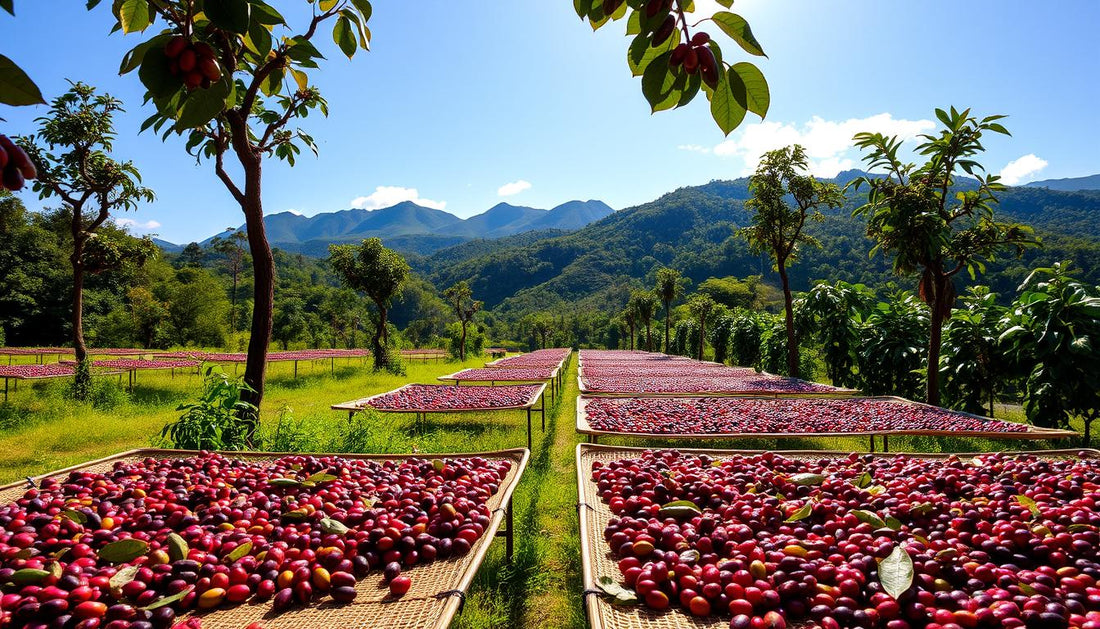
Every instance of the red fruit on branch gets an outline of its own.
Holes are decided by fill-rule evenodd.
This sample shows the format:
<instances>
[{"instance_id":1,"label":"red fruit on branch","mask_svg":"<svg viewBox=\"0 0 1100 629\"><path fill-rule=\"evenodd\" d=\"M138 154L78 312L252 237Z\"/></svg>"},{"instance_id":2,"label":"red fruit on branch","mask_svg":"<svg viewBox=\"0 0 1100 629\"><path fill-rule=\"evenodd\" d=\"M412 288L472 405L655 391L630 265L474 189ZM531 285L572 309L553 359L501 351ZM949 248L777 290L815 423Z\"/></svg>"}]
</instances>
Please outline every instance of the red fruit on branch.
<instances>
[{"instance_id":1,"label":"red fruit on branch","mask_svg":"<svg viewBox=\"0 0 1100 629\"><path fill-rule=\"evenodd\" d=\"M657 47L664 43L671 36L675 29L676 21L674 16L668 15L665 19L657 28L654 32L651 42L651 47Z\"/></svg>"},{"instance_id":2,"label":"red fruit on branch","mask_svg":"<svg viewBox=\"0 0 1100 629\"><path fill-rule=\"evenodd\" d=\"M713 53L709 46L703 45L697 48L699 60L699 72L704 83L708 85L712 89L716 87L719 79L717 62Z\"/></svg>"},{"instance_id":3,"label":"red fruit on branch","mask_svg":"<svg viewBox=\"0 0 1100 629\"><path fill-rule=\"evenodd\" d=\"M198 68L202 75L208 80L213 82L218 81L221 77L221 70L216 60L212 57L202 57L198 62Z\"/></svg>"},{"instance_id":4,"label":"red fruit on branch","mask_svg":"<svg viewBox=\"0 0 1100 629\"><path fill-rule=\"evenodd\" d=\"M198 61L197 55L193 47L182 50L178 58L177 63L180 71L184 73L188 73L194 70Z\"/></svg>"},{"instance_id":5,"label":"red fruit on branch","mask_svg":"<svg viewBox=\"0 0 1100 629\"><path fill-rule=\"evenodd\" d=\"M683 69L690 74L694 74L698 71L699 63L699 56L696 49L692 48L688 52L683 61Z\"/></svg>"},{"instance_id":6,"label":"red fruit on branch","mask_svg":"<svg viewBox=\"0 0 1100 629\"><path fill-rule=\"evenodd\" d=\"M681 42L673 51L669 60L669 65L674 68L680 66L682 64L690 49L689 45Z\"/></svg>"},{"instance_id":7,"label":"red fruit on branch","mask_svg":"<svg viewBox=\"0 0 1100 629\"><path fill-rule=\"evenodd\" d=\"M706 45L711 39L708 33L704 32L698 32L691 38L690 42L692 46L697 48Z\"/></svg>"},{"instance_id":8,"label":"red fruit on branch","mask_svg":"<svg viewBox=\"0 0 1100 629\"><path fill-rule=\"evenodd\" d=\"M172 37L165 46L165 55L171 59L176 59L180 56L182 52L190 46L190 42L188 38L181 35Z\"/></svg>"}]
</instances>

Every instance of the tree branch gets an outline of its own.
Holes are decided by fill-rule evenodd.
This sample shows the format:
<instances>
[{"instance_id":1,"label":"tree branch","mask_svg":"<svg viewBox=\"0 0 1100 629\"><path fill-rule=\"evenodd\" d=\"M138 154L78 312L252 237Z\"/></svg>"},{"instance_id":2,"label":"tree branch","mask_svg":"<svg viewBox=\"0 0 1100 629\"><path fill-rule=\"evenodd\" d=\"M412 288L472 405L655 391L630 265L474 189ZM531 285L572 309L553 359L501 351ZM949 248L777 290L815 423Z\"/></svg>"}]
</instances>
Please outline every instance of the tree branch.
<instances>
[{"instance_id":1,"label":"tree branch","mask_svg":"<svg viewBox=\"0 0 1100 629\"><path fill-rule=\"evenodd\" d=\"M306 98L299 98L296 93L291 99L291 101L283 115L277 120L268 125L259 143L257 148L262 151L268 149L268 142L274 133L285 126L293 115L296 108L301 104L305 102Z\"/></svg>"},{"instance_id":2,"label":"tree branch","mask_svg":"<svg viewBox=\"0 0 1100 629\"><path fill-rule=\"evenodd\" d=\"M244 200L244 196L236 184L224 169L224 157L225 147L224 131L220 121L218 122L219 132L214 136L215 154L215 170L217 175L236 201L243 206Z\"/></svg>"}]
</instances>

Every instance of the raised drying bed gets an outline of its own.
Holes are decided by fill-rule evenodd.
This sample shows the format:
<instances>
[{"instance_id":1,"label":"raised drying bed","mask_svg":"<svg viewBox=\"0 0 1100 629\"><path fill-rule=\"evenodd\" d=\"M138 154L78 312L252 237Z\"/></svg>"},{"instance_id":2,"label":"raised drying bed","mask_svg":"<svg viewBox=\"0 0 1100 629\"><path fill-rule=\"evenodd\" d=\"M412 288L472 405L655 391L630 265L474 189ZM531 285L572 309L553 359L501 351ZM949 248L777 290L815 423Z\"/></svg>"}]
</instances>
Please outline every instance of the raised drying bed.
<instances>
[{"instance_id":1,"label":"raised drying bed","mask_svg":"<svg viewBox=\"0 0 1100 629\"><path fill-rule=\"evenodd\" d=\"M362 629L381 627L404 629L424 628L445 629L461 608L466 592L494 537L506 536L508 557L512 552L512 496L528 461L529 451L520 449L492 452L467 454L366 455L349 454L319 455L373 461L399 461L441 458L450 460L477 457L492 460L508 460L511 466L495 494L486 502L492 516L483 533L463 556L407 568L401 573L412 578L412 588L399 598L390 597L388 588L380 585L382 578L380 571L374 571L356 583L357 597L349 604L336 604L331 598L316 599L304 606L296 606L276 614L271 611L271 603L247 604L202 613L202 626L206 629L240 629L256 621L267 629L323 629L331 627ZM38 476L35 481L76 471L107 472L117 463L138 461L148 457L168 459L195 456L194 451L142 449L130 451ZM223 456L250 462L266 462L293 455L289 453L253 453L231 452ZM23 495L27 487L26 480L0 487L0 502L7 504ZM500 526L506 520L506 530Z\"/></svg>"},{"instance_id":2,"label":"raised drying bed","mask_svg":"<svg viewBox=\"0 0 1100 629\"><path fill-rule=\"evenodd\" d=\"M889 449L888 436L901 435L949 436L1031 440L1057 439L1077 436L1076 432L1002 421L962 412L945 409L896 397L811 398L807 397L770 398L736 397L615 397L579 396L577 407L577 433L589 435L592 443L601 436L612 436L671 439L788 438L867 436L873 452L875 436L882 436L883 452Z\"/></svg>"},{"instance_id":3,"label":"raised drying bed","mask_svg":"<svg viewBox=\"0 0 1100 629\"><path fill-rule=\"evenodd\" d=\"M669 396L674 397L697 396L751 396L776 397L796 395L845 397L859 395L858 391L769 374L765 372L755 372L742 376L657 376L624 378L611 376L598 378L578 376L578 387L582 394L606 396Z\"/></svg>"},{"instance_id":4,"label":"raised drying bed","mask_svg":"<svg viewBox=\"0 0 1100 629\"><path fill-rule=\"evenodd\" d=\"M576 451L583 582L586 612L592 629L726 629L731 626L731 614L725 610L717 610L710 615L692 616L674 600L670 609L662 612L655 611L644 605L615 605L602 594L598 584L602 578L622 585L624 577L617 564L618 558L613 554L604 538L605 529L614 516L608 504L602 502L600 490L592 479L593 463L598 462L604 466L621 459L635 459L643 456L648 449L579 444ZM957 455L965 465L985 465L984 461L972 458L977 455L931 454L871 454L861 456L879 459L921 460L942 461ZM826 459L842 462L849 457L849 453L822 451L778 451L773 454L789 459L810 461ZM1032 453L1014 453L1044 459L1077 459L1080 455L1091 461L1100 458L1100 450L1052 450ZM761 456L761 451L684 449L677 451L682 455L697 456L706 455L716 462L740 456ZM1025 502L1016 506L1018 518L1026 522L1028 508ZM811 503L802 492L791 493L790 500Z\"/></svg>"},{"instance_id":5,"label":"raised drying bed","mask_svg":"<svg viewBox=\"0 0 1100 629\"><path fill-rule=\"evenodd\" d=\"M542 429L545 430L545 401L543 397L547 385L542 383L526 385L503 385L487 387L464 387L453 385L407 384L395 390L348 402L332 405L331 409L349 412L349 421L355 413L369 407L382 412L416 414L417 422L425 421L428 413L490 412L512 410L525 410L527 419L527 447L531 448L531 412L539 412L542 417Z\"/></svg>"}]
</instances>

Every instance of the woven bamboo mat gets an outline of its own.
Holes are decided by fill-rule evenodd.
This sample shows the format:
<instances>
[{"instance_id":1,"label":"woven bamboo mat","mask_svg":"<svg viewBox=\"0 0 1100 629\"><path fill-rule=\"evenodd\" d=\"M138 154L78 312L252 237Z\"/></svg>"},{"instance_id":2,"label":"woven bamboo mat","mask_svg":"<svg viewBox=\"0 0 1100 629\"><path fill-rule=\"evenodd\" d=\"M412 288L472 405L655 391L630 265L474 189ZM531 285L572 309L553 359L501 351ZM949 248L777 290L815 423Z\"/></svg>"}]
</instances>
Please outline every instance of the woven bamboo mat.
<instances>
[{"instance_id":1,"label":"woven bamboo mat","mask_svg":"<svg viewBox=\"0 0 1100 629\"><path fill-rule=\"evenodd\" d=\"M697 618L675 607L661 613L654 612L642 605L622 607L613 605L598 593L597 581L601 577L609 577L618 582L622 582L616 561L603 538L603 532L613 515L600 498L597 486L591 479L592 462L597 461L606 462L638 456L647 449L584 444L578 444L576 452L583 580L586 612L592 629L726 629L730 626L728 614ZM1075 458L1084 453L1089 458L1100 458L1100 450L1050 450L1035 452L1020 452L1047 458ZM848 452L820 451L774 451L785 457L807 459L846 457ZM760 451L704 449L680 449L683 453L708 455L719 459L741 454L756 454ZM951 453L931 454L888 454L871 455L879 457L903 456L930 459L941 459L949 457Z\"/></svg>"},{"instance_id":2,"label":"woven bamboo mat","mask_svg":"<svg viewBox=\"0 0 1100 629\"><path fill-rule=\"evenodd\" d=\"M465 594L505 516L504 506L508 504L527 464L529 453L525 448L484 453L391 455L330 454L349 459L390 460L481 457L496 460L505 459L513 463L498 492L487 503L493 515L484 533L465 556L414 567L402 572L412 580L412 587L405 595L395 600L391 599L379 571L374 571L357 583L358 596L351 604L337 604L328 598L276 614L272 613L270 602L256 605L246 604L202 614L204 629L240 629L257 621L267 629L373 629L381 627L399 629L427 628L442 629L448 627L460 608ZM192 456L195 452L175 450L140 449L37 476L35 480L76 471L104 472L110 470L116 462L139 460L146 457L173 458ZM262 453L224 452L227 457L256 462L269 461L297 453ZM23 495L26 481L0 487L0 503L7 503Z\"/></svg>"}]
</instances>

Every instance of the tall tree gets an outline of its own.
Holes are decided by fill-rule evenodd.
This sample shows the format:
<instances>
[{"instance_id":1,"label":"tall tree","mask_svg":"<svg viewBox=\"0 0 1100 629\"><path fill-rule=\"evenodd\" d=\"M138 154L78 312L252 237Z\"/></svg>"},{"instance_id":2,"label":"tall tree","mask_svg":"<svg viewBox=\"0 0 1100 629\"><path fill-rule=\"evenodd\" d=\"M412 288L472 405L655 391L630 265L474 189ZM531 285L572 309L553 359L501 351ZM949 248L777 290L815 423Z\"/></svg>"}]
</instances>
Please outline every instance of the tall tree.
<instances>
[{"instance_id":1,"label":"tall tree","mask_svg":"<svg viewBox=\"0 0 1100 629\"><path fill-rule=\"evenodd\" d=\"M657 307L658 300L654 293L647 291L632 291L628 306L633 309L635 322L639 325L644 325L646 332L646 351L652 352L653 350L651 327L653 317Z\"/></svg>"},{"instance_id":2,"label":"tall tree","mask_svg":"<svg viewBox=\"0 0 1100 629\"><path fill-rule=\"evenodd\" d=\"M481 310L483 302L472 299L472 291L467 282L463 280L456 283L444 291L444 297L459 320L461 327L460 352L460 360L465 361L466 357L466 347L467 327L477 312Z\"/></svg>"},{"instance_id":3,"label":"tall tree","mask_svg":"<svg viewBox=\"0 0 1100 629\"><path fill-rule=\"evenodd\" d=\"M670 310L672 302L682 293L682 279L679 271L668 267L663 267L657 271L655 293L663 304L665 312L665 319L664 344L665 352L669 352L670 328Z\"/></svg>"},{"instance_id":4,"label":"tall tree","mask_svg":"<svg viewBox=\"0 0 1100 629\"><path fill-rule=\"evenodd\" d=\"M800 246L821 246L815 239L804 231L808 220L821 221L824 217L819 208L840 207L845 200L841 191L835 184L818 182L808 171L808 161L803 146L795 145L766 153L750 180L749 188L753 196L744 205L753 212L752 224L738 232L747 239L754 253L770 255L780 277L784 298L788 373L795 378L799 375L799 353L794 324L793 302L787 268L791 264L796 261ZM794 201L793 206L788 203L788 197Z\"/></svg>"},{"instance_id":5,"label":"tall tree","mask_svg":"<svg viewBox=\"0 0 1100 629\"><path fill-rule=\"evenodd\" d=\"M71 316L74 352L77 362L83 365L87 359L83 320L84 276L117 268L128 260L141 262L157 253L150 239L114 239L98 236L97 232L115 211L135 209L140 201L152 202L155 197L153 191L141 185L140 172L131 162L118 162L110 157L115 135L113 115L122 109L121 102L106 94L97 94L94 87L75 82L67 93L53 100L47 115L38 119L39 129L33 137L18 138L19 143L37 166L38 174L34 187L42 199L59 198L69 216L72 245L70 260L73 275ZM88 390L90 371L84 368L77 370L75 393L82 399Z\"/></svg>"},{"instance_id":6,"label":"tall tree","mask_svg":"<svg viewBox=\"0 0 1100 629\"><path fill-rule=\"evenodd\" d=\"M689 299L687 303L689 310L698 323L699 333L699 338L697 348L697 360L703 360L706 331L706 324L714 312L717 304L710 296L702 293L695 293Z\"/></svg>"},{"instance_id":7,"label":"tall tree","mask_svg":"<svg viewBox=\"0 0 1100 629\"><path fill-rule=\"evenodd\" d=\"M244 268L246 261L246 253L244 245L247 241L247 234L241 230L234 230L231 235L224 238L217 236L212 239L209 246L214 251L224 256L226 271L230 274L232 286L230 293L231 306L229 323L231 332L237 332L237 304L239 277Z\"/></svg>"},{"instance_id":8,"label":"tall tree","mask_svg":"<svg viewBox=\"0 0 1100 629\"><path fill-rule=\"evenodd\" d=\"M375 369L388 367L388 351L387 312L391 302L410 273L410 267L401 255L383 246L380 238L364 239L360 245L330 245L330 262L344 284L350 288L365 293L378 309L378 321L372 343Z\"/></svg>"},{"instance_id":9,"label":"tall tree","mask_svg":"<svg viewBox=\"0 0 1100 629\"><path fill-rule=\"evenodd\" d=\"M242 412L259 411L263 397L267 353L271 335L275 284L274 257L265 233L262 191L264 158L274 156L292 166L303 145L316 152L316 147L310 135L289 125L316 110L327 116L328 104L309 82L309 74L323 58L314 38L330 20L333 41L349 59L359 48L367 49L370 36L367 24L372 12L369 0L297 0L295 14L310 16L302 29L291 29L280 12L263 0L224 0L208 3L199 11L194 0L132 1L112 3L116 29L126 34L145 31L159 21L163 29L124 55L121 73L136 71L157 111L141 125L167 135L186 135L186 149L200 159L212 160L215 173L244 213L254 276L252 318L244 380ZM236 169L226 166L226 156L235 157ZM89 10L98 6L102 0L87 0ZM253 420L250 441L258 422Z\"/></svg>"},{"instance_id":10,"label":"tall tree","mask_svg":"<svg viewBox=\"0 0 1100 629\"><path fill-rule=\"evenodd\" d=\"M1028 226L994 220L995 193L1004 188L997 175L988 175L975 157L985 151L982 140L984 133L1010 134L998 121L1005 116L996 115L978 119L968 109L960 112L953 107L948 111L936 109L936 116L945 127L936 134L922 134L923 141L915 150L928 161L921 165L903 162L898 156L901 140L878 133L856 133L856 146L866 151L864 159L873 171L884 172L885 176L860 177L849 184L857 189L865 185L869 188L867 202L854 213L867 219L867 234L877 242L875 249L893 257L893 270L900 275L920 274L919 297L930 307L930 326L926 365L927 373L926 402L939 405L939 362L943 324L950 316L956 297L955 277L965 269L972 278L985 269L984 263L1003 251L1012 249L1018 255L1037 242ZM955 185L960 172L976 179L976 185Z\"/></svg>"},{"instance_id":11,"label":"tall tree","mask_svg":"<svg viewBox=\"0 0 1100 629\"><path fill-rule=\"evenodd\" d=\"M633 307L633 304L629 304L622 313L622 319L629 329L629 348L632 352L635 348L636 336L636 313Z\"/></svg>"}]
</instances>

